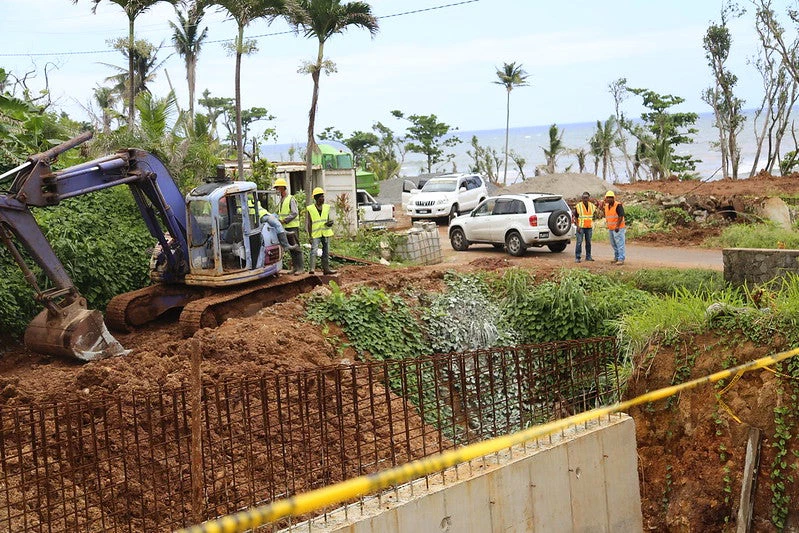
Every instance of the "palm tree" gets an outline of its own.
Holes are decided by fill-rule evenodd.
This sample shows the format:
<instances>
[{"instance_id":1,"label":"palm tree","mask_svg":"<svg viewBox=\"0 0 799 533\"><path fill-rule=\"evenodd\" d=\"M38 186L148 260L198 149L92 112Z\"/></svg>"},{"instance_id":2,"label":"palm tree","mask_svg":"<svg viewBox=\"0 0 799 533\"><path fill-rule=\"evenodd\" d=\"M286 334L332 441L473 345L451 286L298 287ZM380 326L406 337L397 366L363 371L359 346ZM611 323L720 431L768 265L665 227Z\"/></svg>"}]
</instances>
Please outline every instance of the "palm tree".
<instances>
[{"instance_id":1,"label":"palm tree","mask_svg":"<svg viewBox=\"0 0 799 533\"><path fill-rule=\"evenodd\" d=\"M121 39L117 43L117 47L129 60L129 64L133 64L133 75L131 76L126 68L106 63L100 63L118 71L116 75L109 76L106 80L114 83L112 89L118 94L123 95L132 93L134 97L142 92L149 92L147 85L155 79L157 72L163 65L168 57L159 62L157 55L163 45L155 46L143 40L138 40L132 48L127 48ZM129 55L132 50L132 61Z\"/></svg>"},{"instance_id":2,"label":"palm tree","mask_svg":"<svg viewBox=\"0 0 799 533\"><path fill-rule=\"evenodd\" d=\"M97 86L93 92L94 98L101 110L102 132L106 134L110 132L112 116L114 113L113 108L117 101L114 89L110 87L104 86L103 87Z\"/></svg>"},{"instance_id":3,"label":"palm tree","mask_svg":"<svg viewBox=\"0 0 799 533\"><path fill-rule=\"evenodd\" d=\"M598 120L596 124L596 130L589 142L592 153L595 158L595 173L597 172L599 159L602 161L602 178L607 181L609 168L612 164L612 149L616 142L617 136L617 126L615 116L611 115L604 123Z\"/></svg>"},{"instance_id":4,"label":"palm tree","mask_svg":"<svg viewBox=\"0 0 799 533\"><path fill-rule=\"evenodd\" d=\"M189 103L189 123L193 122L196 79L196 65L203 41L207 38L208 27L199 32L199 25L204 14L204 4L200 1L193 1L187 10L185 15L180 11L176 9L178 24L170 22L173 32L172 41L177 52L184 60L186 68L186 76L188 85Z\"/></svg>"},{"instance_id":5,"label":"palm tree","mask_svg":"<svg viewBox=\"0 0 799 533\"><path fill-rule=\"evenodd\" d=\"M129 24L128 47L128 56L129 60L128 71L128 75L132 80L134 76L134 54L133 50L135 46L134 31L134 23L137 17L146 11L160 1L166 1L173 5L180 0L107 0L120 6L125 12L128 18ZM135 99L134 84L131 82L128 97L128 123L133 126L135 113ZM96 13L97 7L102 0L92 0L93 4L92 9L92 13ZM73 0L73 4L77 4L78 0Z\"/></svg>"},{"instance_id":6,"label":"palm tree","mask_svg":"<svg viewBox=\"0 0 799 533\"><path fill-rule=\"evenodd\" d=\"M377 18L373 15L369 3L354 1L342 4L340 0L298 0L296 10L290 14L289 20L297 30L301 30L307 38L316 37L318 41L318 50L316 62L306 65L305 70L311 74L313 85L312 101L309 113L308 138L305 157L306 165L305 191L307 198L311 199L311 171L313 154L317 149L313 133L318 100L320 72L324 69L327 74L335 70L333 63L324 59L324 45L331 36L341 33L352 26L364 28L374 36L378 30Z\"/></svg>"},{"instance_id":7,"label":"palm tree","mask_svg":"<svg viewBox=\"0 0 799 533\"><path fill-rule=\"evenodd\" d=\"M548 148L542 148L546 159L546 171L550 174L554 173L557 157L566 149L562 141L563 131L560 132L556 124L552 124L549 129L549 144Z\"/></svg>"},{"instance_id":8,"label":"palm tree","mask_svg":"<svg viewBox=\"0 0 799 533\"><path fill-rule=\"evenodd\" d=\"M208 5L216 5L222 8L236 21L238 30L236 39L230 49L236 55L235 76L235 104L236 126L236 144L239 179L243 176L243 158L240 79L241 73L241 56L257 51L257 43L252 40L244 40L244 28L256 19L265 18L270 24L277 16L285 16L292 0L211 0Z\"/></svg>"},{"instance_id":9,"label":"palm tree","mask_svg":"<svg viewBox=\"0 0 799 533\"><path fill-rule=\"evenodd\" d=\"M529 85L526 81L528 77L521 64L517 66L515 62L510 63L504 63L502 69L496 69L496 74L499 80L492 83L504 86L507 92L505 150L505 165L503 183L507 185L507 171L509 154L508 150L510 95L511 91L516 87Z\"/></svg>"}]
</instances>

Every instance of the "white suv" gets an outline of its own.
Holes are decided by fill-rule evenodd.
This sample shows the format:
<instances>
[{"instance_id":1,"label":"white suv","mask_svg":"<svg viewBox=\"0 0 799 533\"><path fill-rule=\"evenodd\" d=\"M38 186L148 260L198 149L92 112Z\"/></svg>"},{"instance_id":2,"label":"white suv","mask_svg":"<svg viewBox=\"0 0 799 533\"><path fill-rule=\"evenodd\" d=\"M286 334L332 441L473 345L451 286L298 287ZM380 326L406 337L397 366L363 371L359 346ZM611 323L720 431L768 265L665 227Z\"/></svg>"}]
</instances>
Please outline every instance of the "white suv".
<instances>
[{"instance_id":1,"label":"white suv","mask_svg":"<svg viewBox=\"0 0 799 533\"><path fill-rule=\"evenodd\" d=\"M521 256L529 246L539 247L546 246L553 252L563 252L575 233L571 210L560 195L541 193L527 193L525 194L509 194L489 198L475 208L471 214L457 217L450 222L449 235L452 248L459 251L466 250L471 244L480 243L492 244L496 248L505 247L510 255Z\"/></svg>"},{"instance_id":2,"label":"white suv","mask_svg":"<svg viewBox=\"0 0 799 533\"><path fill-rule=\"evenodd\" d=\"M483 178L479 175L473 174L449 174L429 179L419 191L411 191L412 195L407 202L406 213L412 221L421 218L432 218L447 217L451 219L462 213L473 209L489 195Z\"/></svg>"}]
</instances>

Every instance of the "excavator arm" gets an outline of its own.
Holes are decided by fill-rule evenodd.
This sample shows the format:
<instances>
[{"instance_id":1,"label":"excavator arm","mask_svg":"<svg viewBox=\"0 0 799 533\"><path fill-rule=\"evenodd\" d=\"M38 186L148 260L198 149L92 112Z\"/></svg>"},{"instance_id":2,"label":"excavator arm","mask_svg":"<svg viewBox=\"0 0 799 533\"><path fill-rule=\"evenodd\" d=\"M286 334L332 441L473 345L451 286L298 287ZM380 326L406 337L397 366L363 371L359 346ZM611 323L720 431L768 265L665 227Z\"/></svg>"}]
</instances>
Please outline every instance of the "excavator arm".
<instances>
[{"instance_id":1,"label":"excavator arm","mask_svg":"<svg viewBox=\"0 0 799 533\"><path fill-rule=\"evenodd\" d=\"M22 270L26 279L36 293L36 298L45 308L30 324L25 333L25 344L34 351L71 356L84 361L127 353L107 330L100 312L89 309L33 217L29 207L43 207L57 205L61 200L124 184L129 186L147 227L160 244L166 259L164 281L180 282L188 272L185 203L182 195L161 161L151 154L135 149L123 150L111 155L58 171L52 171L51 166L59 154L90 139L92 134L88 132L45 152L31 156L25 163L0 177L0 183L14 175L10 190L0 194L0 239ZM38 286L35 276L14 241L22 246L51 282L52 288L43 289Z\"/></svg>"}]
</instances>

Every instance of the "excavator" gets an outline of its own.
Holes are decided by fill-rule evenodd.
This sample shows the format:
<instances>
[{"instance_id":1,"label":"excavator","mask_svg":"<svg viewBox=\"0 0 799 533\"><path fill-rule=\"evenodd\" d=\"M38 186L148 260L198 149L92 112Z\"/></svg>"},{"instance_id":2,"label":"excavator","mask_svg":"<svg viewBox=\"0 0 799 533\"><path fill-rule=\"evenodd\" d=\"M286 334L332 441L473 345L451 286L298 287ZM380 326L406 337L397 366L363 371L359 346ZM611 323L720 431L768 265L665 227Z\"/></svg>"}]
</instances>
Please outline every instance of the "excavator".
<instances>
[{"instance_id":1,"label":"excavator","mask_svg":"<svg viewBox=\"0 0 799 533\"><path fill-rule=\"evenodd\" d=\"M162 162L154 155L138 149L127 149L65 169L53 171L51 167L60 154L89 140L93 132L87 132L44 152L30 156L25 162L0 176L0 184L11 181L10 189L0 192L0 238L34 290L36 300L45 307L26 328L24 341L27 348L36 352L71 357L84 362L128 353L107 328L130 331L155 319L172 309L182 309L179 320L183 336L189 336L202 327L215 327L229 317L253 314L262 307L307 291L322 282L316 275L279 279L278 274L282 268L282 252L275 230L261 219L262 211L255 183L228 180L221 169L214 178L195 188L184 197ZM75 286L38 225L30 209L57 205L61 200L124 184L128 186L148 229L157 242L150 261L151 286L116 296L107 304L105 322L101 311L88 309L86 300ZM18 244L22 247L49 280L48 287L40 287Z\"/></svg>"}]
</instances>

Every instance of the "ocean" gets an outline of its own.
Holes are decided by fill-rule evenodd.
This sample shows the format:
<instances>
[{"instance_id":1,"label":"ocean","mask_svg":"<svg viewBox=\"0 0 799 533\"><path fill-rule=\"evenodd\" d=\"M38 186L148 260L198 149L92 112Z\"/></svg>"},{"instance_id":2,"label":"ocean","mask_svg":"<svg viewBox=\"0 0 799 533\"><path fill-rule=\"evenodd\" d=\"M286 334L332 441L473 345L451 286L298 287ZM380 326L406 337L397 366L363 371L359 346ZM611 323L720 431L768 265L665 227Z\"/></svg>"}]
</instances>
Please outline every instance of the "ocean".
<instances>
[{"instance_id":1,"label":"ocean","mask_svg":"<svg viewBox=\"0 0 799 533\"><path fill-rule=\"evenodd\" d=\"M721 179L720 152L711 145L718 140L718 130L713 127L713 113L700 114L696 125L697 133L692 144L680 145L676 151L678 155L690 155L701 161L697 166L697 172L702 179ZM550 124L509 128L509 149L527 159L523 169L525 179L534 176L536 167L545 163L543 148L548 145ZM476 136L481 146L494 148L500 155L504 152L505 128L487 130L454 132L453 136L463 141L446 152L454 154L452 161L435 165L432 171L451 171L468 172L473 160L466 152L471 150L471 138ZM566 147L572 149L585 148L588 152L588 141L596 131L596 121L583 123L558 124L559 130L563 133L562 140ZM745 125L739 136L739 143L741 147L741 161L738 176L746 177L750 172L756 148L753 124L754 111L747 111ZM404 176L415 176L426 171L426 158L421 154L407 153L400 173ZM287 160L289 147L298 145L282 144L262 147L262 155L273 160ZM568 169L574 173L579 170L576 158L571 155L561 155L556 162L556 172L564 172ZM616 174L608 177L608 181L628 182L622 155L618 152L614 162ZM513 162L509 158L508 184L521 180L521 175ZM586 172L593 172L593 158L589 155L586 159ZM634 142L630 141L628 152L633 153ZM762 154L758 167L763 167L764 159ZM790 135L785 139L790 141Z\"/></svg>"}]
</instances>

